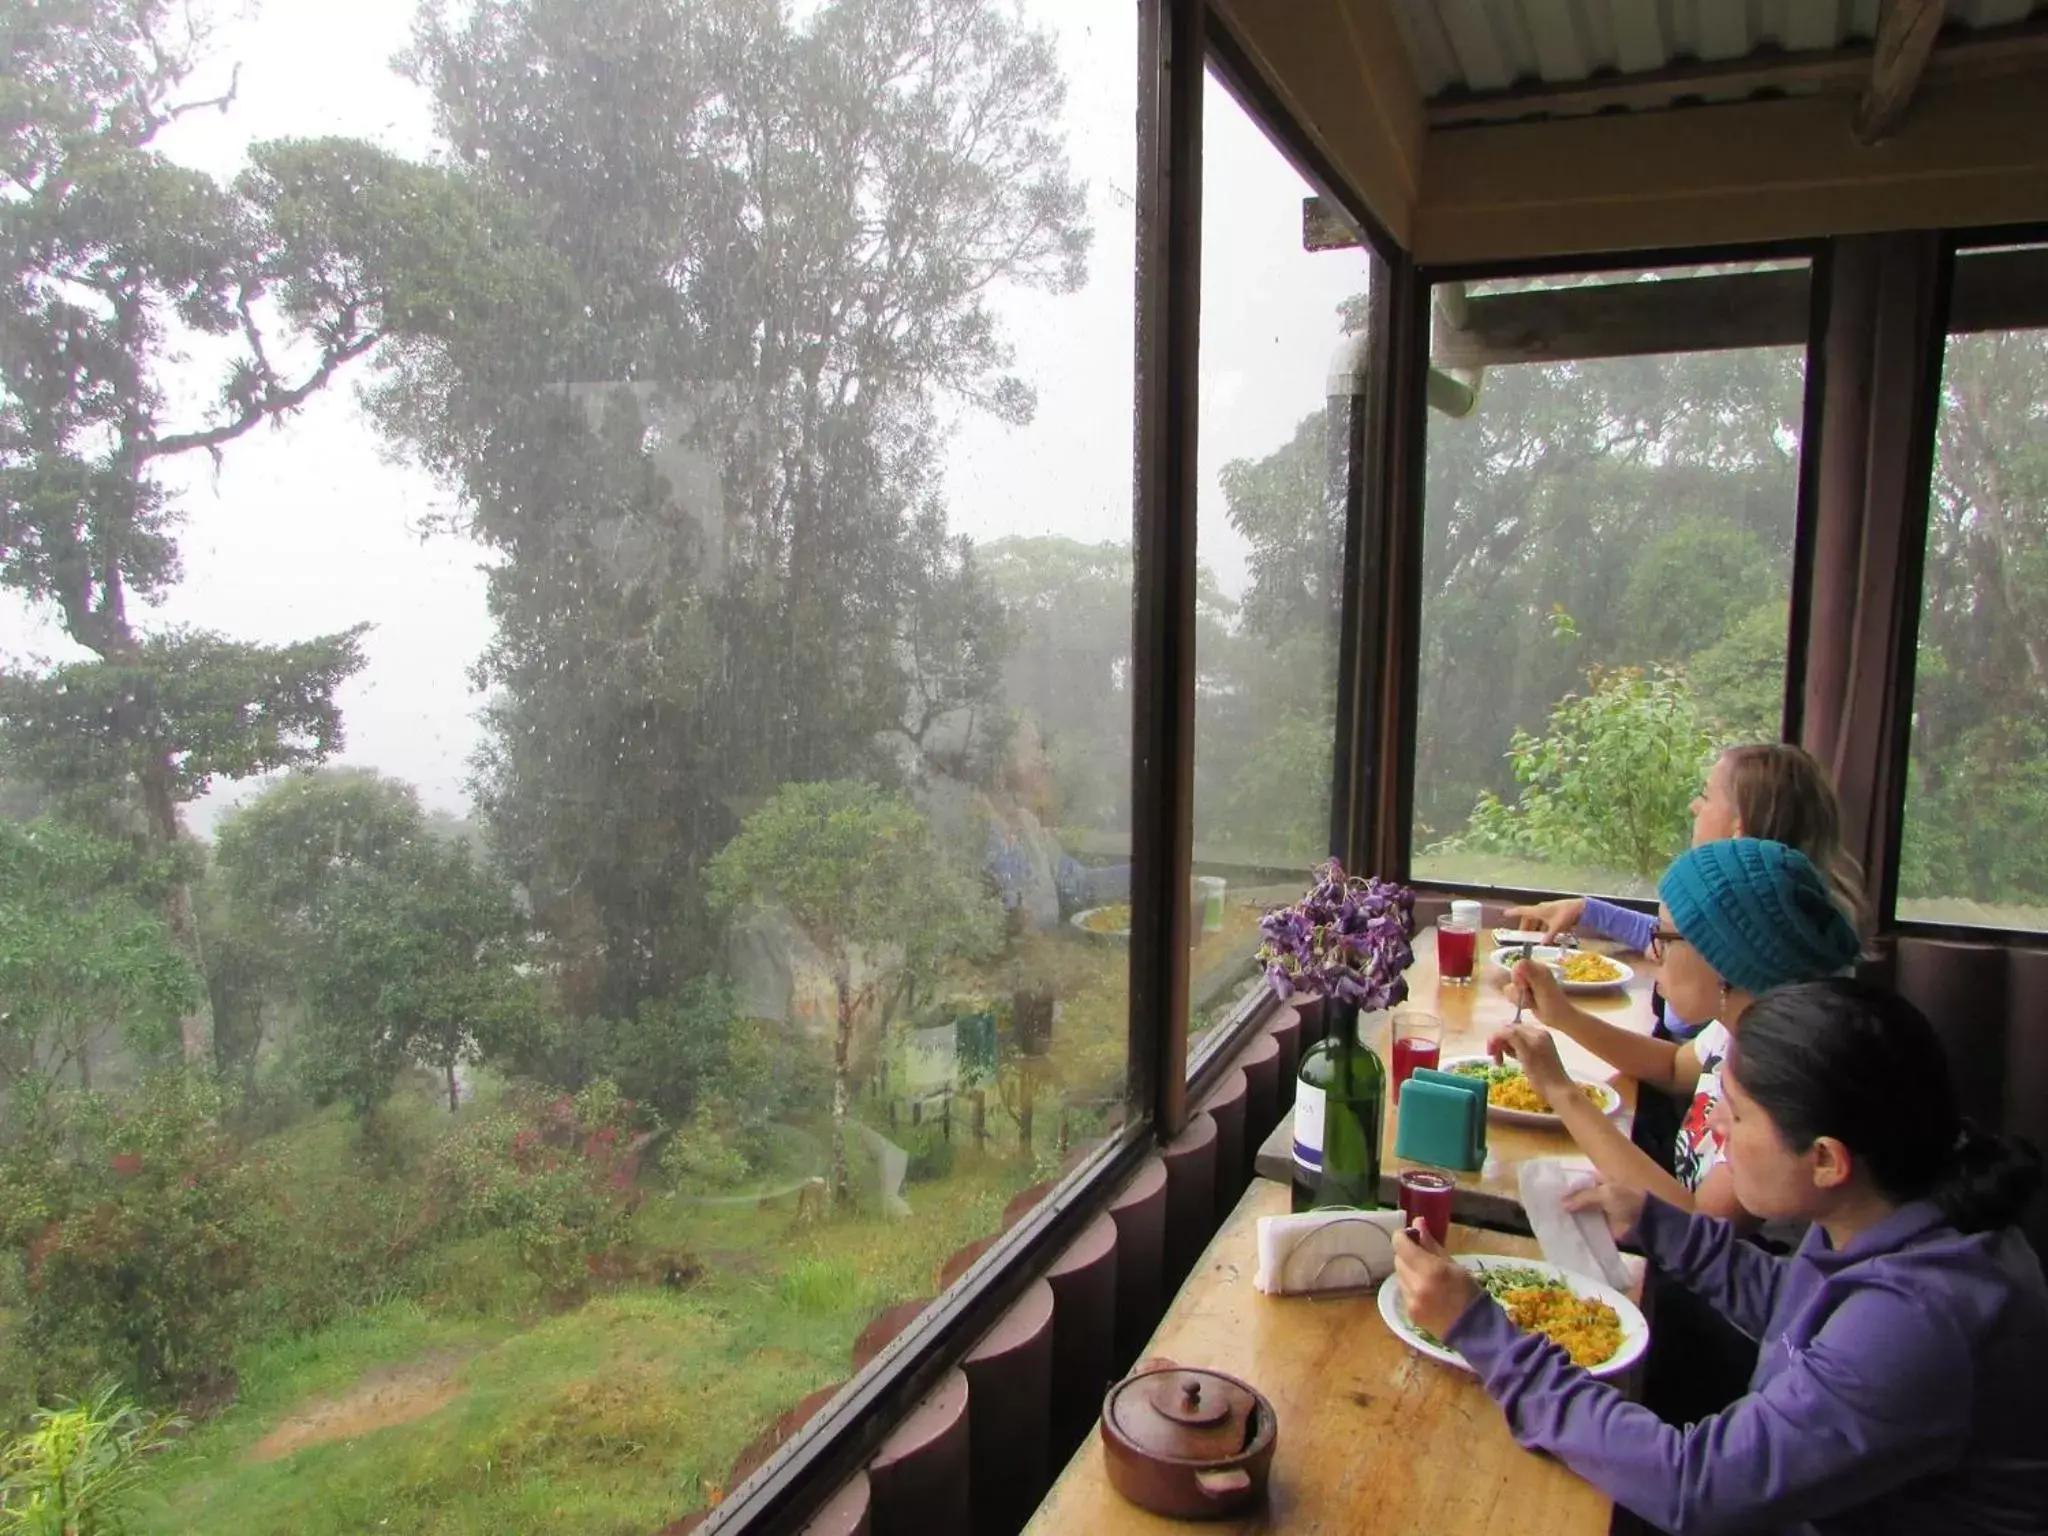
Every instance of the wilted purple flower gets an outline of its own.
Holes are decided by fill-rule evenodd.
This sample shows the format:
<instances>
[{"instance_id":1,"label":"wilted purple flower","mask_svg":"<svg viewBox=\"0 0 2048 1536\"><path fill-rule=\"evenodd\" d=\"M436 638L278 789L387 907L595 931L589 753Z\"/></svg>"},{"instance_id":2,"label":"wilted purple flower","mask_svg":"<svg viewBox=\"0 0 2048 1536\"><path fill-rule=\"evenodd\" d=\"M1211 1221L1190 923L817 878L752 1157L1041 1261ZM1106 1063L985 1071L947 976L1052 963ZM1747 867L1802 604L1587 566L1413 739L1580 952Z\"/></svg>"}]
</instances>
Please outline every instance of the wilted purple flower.
<instances>
[{"instance_id":1,"label":"wilted purple flower","mask_svg":"<svg viewBox=\"0 0 2048 1536\"><path fill-rule=\"evenodd\" d=\"M1283 998L1305 991L1368 1011L1378 1011L1406 998L1407 988L1402 974L1413 961L1413 892L1386 880L1347 877L1334 859L1313 871L1311 888L1296 906L1269 911L1260 924L1264 940L1258 956L1277 995Z\"/></svg>"}]
</instances>

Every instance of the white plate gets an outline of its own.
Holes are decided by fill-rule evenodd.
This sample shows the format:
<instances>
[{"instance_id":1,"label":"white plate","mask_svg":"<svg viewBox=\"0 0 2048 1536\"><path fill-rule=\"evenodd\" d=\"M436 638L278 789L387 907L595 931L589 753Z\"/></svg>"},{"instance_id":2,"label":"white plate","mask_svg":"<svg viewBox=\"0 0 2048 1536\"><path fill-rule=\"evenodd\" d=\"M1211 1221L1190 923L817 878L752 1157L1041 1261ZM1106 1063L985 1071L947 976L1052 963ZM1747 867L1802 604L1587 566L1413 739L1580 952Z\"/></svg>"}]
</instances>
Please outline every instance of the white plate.
<instances>
[{"instance_id":1,"label":"white plate","mask_svg":"<svg viewBox=\"0 0 2048 1536\"><path fill-rule=\"evenodd\" d=\"M1085 926L1084 920L1105 908L1100 907L1089 909L1072 914L1069 923L1086 936L1104 941L1121 939L1128 940L1130 933L1129 927L1113 930L1100 930Z\"/></svg>"},{"instance_id":2,"label":"white plate","mask_svg":"<svg viewBox=\"0 0 2048 1536\"><path fill-rule=\"evenodd\" d=\"M1635 972L1629 965L1611 956L1603 956L1619 973L1610 980L1591 982L1565 980L1561 972L1561 964L1566 951L1557 947L1539 945L1527 948L1528 957L1547 965L1558 975L1560 988L1568 994L1609 991L1624 987L1635 978ZM1522 957L1523 946L1504 946L1493 951L1488 957L1489 963L1510 970Z\"/></svg>"},{"instance_id":3,"label":"white plate","mask_svg":"<svg viewBox=\"0 0 2048 1536\"><path fill-rule=\"evenodd\" d=\"M1563 1121L1554 1113L1539 1113L1501 1107L1488 1103L1488 1114L1492 1119L1505 1123L1540 1128L1563 1129ZM1596 1090L1602 1113L1612 1117L1622 1108L1622 1101L1619 1093L1611 1084L1583 1079L1573 1079ZM1462 1056L1443 1062L1439 1070L1450 1072L1460 1065L1478 1063L1493 1066L1491 1058L1484 1056Z\"/></svg>"},{"instance_id":4,"label":"white plate","mask_svg":"<svg viewBox=\"0 0 2048 1536\"><path fill-rule=\"evenodd\" d=\"M1641 1357L1647 1348L1650 1330L1642 1313L1628 1297L1605 1285L1541 1261L1516 1259L1498 1255L1471 1254L1454 1256L1459 1265L1477 1274L1495 1266L1536 1270L1564 1283L1577 1295L1602 1301L1615 1309L1622 1328L1622 1340L1615 1354L1602 1364L1587 1369L1595 1377L1609 1377L1625 1371ZM1378 1308L1390 1330L1414 1351L1469 1373L1473 1368L1455 1351L1425 1339L1407 1317L1398 1284L1390 1280L1379 1287Z\"/></svg>"}]
</instances>

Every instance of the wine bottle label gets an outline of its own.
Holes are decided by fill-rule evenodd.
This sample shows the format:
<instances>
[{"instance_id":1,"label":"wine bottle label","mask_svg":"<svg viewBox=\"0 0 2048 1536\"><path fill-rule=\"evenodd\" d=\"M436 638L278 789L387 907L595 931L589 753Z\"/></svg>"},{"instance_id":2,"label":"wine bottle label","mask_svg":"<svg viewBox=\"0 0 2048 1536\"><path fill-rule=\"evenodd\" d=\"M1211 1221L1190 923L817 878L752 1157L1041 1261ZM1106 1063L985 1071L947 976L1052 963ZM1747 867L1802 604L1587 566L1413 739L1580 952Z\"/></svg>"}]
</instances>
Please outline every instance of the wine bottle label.
<instances>
[{"instance_id":1,"label":"wine bottle label","mask_svg":"<svg viewBox=\"0 0 2048 1536\"><path fill-rule=\"evenodd\" d=\"M1324 1089L1306 1082L1297 1081L1293 1123L1293 1157L1298 1166L1319 1173L1322 1167L1326 1093Z\"/></svg>"}]
</instances>

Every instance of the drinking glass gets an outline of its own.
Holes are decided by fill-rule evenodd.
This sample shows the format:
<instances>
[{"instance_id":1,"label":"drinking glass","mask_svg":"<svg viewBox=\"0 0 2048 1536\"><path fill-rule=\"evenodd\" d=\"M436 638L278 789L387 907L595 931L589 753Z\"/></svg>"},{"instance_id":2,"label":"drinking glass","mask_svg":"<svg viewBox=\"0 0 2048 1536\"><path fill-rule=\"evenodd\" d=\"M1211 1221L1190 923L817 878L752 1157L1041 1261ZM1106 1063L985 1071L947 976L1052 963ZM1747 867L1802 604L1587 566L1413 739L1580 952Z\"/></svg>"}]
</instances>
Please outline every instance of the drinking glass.
<instances>
[{"instance_id":1,"label":"drinking glass","mask_svg":"<svg viewBox=\"0 0 2048 1536\"><path fill-rule=\"evenodd\" d=\"M1439 1246L1447 1245L1455 1181L1451 1175L1434 1169L1411 1168L1403 1170L1398 1176L1398 1205L1410 1224L1420 1218Z\"/></svg>"},{"instance_id":2,"label":"drinking glass","mask_svg":"<svg viewBox=\"0 0 2048 1536\"><path fill-rule=\"evenodd\" d=\"M1398 1101L1400 1087L1418 1067L1436 1068L1440 1065L1443 1023L1437 1016L1423 1012L1395 1013L1392 1024L1392 1081L1394 1099Z\"/></svg>"},{"instance_id":3,"label":"drinking glass","mask_svg":"<svg viewBox=\"0 0 2048 1536\"><path fill-rule=\"evenodd\" d=\"M1475 965L1478 930L1477 923L1454 918L1447 918L1437 926L1437 949L1439 980L1444 985L1463 986L1472 984Z\"/></svg>"}]
</instances>

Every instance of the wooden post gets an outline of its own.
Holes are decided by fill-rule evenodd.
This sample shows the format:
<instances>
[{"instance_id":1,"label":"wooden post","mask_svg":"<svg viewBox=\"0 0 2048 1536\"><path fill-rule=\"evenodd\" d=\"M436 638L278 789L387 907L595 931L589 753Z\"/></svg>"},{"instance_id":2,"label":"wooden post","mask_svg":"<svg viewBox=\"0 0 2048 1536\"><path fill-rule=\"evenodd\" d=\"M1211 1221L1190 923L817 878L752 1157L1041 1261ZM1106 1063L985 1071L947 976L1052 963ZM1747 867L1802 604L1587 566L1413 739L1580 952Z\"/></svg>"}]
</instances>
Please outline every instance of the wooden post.
<instances>
[{"instance_id":1,"label":"wooden post","mask_svg":"<svg viewBox=\"0 0 2048 1536\"><path fill-rule=\"evenodd\" d=\"M977 1152L985 1150L986 1140L986 1095L984 1090L976 1089L972 1096L973 1102L972 1129Z\"/></svg>"}]
</instances>

